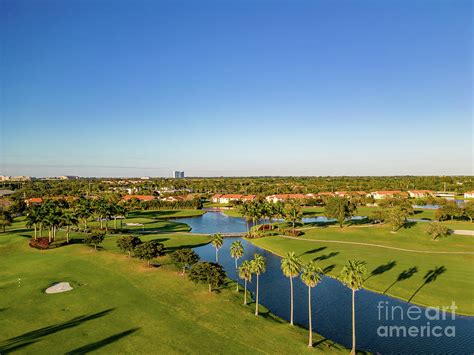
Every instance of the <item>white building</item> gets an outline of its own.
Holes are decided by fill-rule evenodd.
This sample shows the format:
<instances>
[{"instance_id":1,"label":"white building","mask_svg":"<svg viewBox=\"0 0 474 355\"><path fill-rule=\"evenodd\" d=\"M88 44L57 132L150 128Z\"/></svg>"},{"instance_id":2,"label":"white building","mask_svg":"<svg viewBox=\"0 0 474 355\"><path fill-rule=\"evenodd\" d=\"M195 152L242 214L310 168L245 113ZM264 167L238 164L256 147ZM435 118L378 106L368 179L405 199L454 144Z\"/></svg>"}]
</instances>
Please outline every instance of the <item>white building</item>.
<instances>
[{"instance_id":1,"label":"white building","mask_svg":"<svg viewBox=\"0 0 474 355\"><path fill-rule=\"evenodd\" d=\"M464 198L474 198L474 191L468 191L470 192L465 192L464 194Z\"/></svg>"}]
</instances>

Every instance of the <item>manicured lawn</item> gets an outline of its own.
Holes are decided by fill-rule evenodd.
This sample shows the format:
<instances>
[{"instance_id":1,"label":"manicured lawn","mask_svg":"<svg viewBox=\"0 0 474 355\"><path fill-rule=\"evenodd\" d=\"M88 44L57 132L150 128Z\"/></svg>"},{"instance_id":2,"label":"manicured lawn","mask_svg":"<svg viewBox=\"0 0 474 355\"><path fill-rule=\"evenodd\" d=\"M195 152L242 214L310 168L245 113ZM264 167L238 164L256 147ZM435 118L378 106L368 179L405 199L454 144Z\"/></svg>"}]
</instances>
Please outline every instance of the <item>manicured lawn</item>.
<instances>
[{"instance_id":1,"label":"manicured lawn","mask_svg":"<svg viewBox=\"0 0 474 355\"><path fill-rule=\"evenodd\" d=\"M16 350L37 354L75 352L81 353L94 350L104 353L195 353L240 354L264 352L269 353L303 353L316 351L306 348L307 331L298 327L292 327L269 314L256 318L253 314L253 306L242 306L242 293L238 294L234 291L235 285L231 281L217 292L208 293L206 285L195 285L177 272L166 256L157 260L157 267L147 269L142 262L128 258L117 251L115 244L116 237L107 237L103 245L104 249L97 252L87 246L76 244L46 251L38 251L27 246L28 238L12 233L0 234L0 353ZM209 241L207 236L161 234L156 236L148 235L141 239L158 239L170 248L199 245ZM42 291L56 281L69 281L74 288L72 292L48 295ZM326 349L326 342L319 345L320 349ZM322 340L316 335L314 342ZM333 351L341 350L336 347L331 347Z\"/></svg>"},{"instance_id":2,"label":"manicured lawn","mask_svg":"<svg viewBox=\"0 0 474 355\"><path fill-rule=\"evenodd\" d=\"M455 300L460 313L474 315L474 279L472 275L474 271L474 255L425 254L359 245L327 242L323 240L370 243L393 247L431 251L467 251L474 252L474 238L468 236L452 235L439 241L431 241L425 231L426 225L420 222L409 228L400 230L396 233L391 233L389 226L361 227L346 227L342 229L335 227L322 227L306 230L301 238L324 241L311 241L287 239L276 236L267 237L250 241L281 256L288 251L295 251L306 262L314 259L333 276L338 276L343 265L349 259L360 259L366 261L370 277L365 281L366 288L391 295L420 304L436 306L449 305ZM445 268L434 281L424 284L428 272L440 267ZM412 277L396 282L400 274L411 268L417 268ZM421 288L415 295L416 289Z\"/></svg>"}]
</instances>

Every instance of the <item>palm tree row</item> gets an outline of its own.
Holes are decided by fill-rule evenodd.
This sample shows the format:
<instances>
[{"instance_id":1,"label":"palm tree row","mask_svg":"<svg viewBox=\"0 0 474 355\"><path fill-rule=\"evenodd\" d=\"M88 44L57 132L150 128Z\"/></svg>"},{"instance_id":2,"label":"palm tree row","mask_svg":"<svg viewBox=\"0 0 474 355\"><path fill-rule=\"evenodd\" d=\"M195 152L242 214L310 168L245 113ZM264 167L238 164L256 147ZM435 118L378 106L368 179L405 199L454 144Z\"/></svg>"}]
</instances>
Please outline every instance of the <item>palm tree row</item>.
<instances>
[{"instance_id":1,"label":"palm tree row","mask_svg":"<svg viewBox=\"0 0 474 355\"><path fill-rule=\"evenodd\" d=\"M118 216L124 216L127 212L125 207L118 204L101 199L96 201L88 199L80 199L70 206L67 202L60 200L49 200L40 205L33 205L29 207L26 217L28 227L34 227L34 239L36 240L38 236L42 238L44 229L48 229L48 234L49 242L55 241L58 229L62 227L66 228L66 239L69 244L70 227L74 226L78 226L81 221L86 232L87 228L87 223L90 218L94 216L98 218L100 222L100 227L103 228L105 219L105 228L108 232L108 222L112 217L114 220L114 228L117 228L116 221Z\"/></svg>"},{"instance_id":2,"label":"palm tree row","mask_svg":"<svg viewBox=\"0 0 474 355\"><path fill-rule=\"evenodd\" d=\"M247 222L251 221L254 226L258 225L260 220L267 220L270 225L274 219L281 219L292 223L294 230L295 223L301 221L302 215L302 211L301 206L294 202L290 202L286 204L279 202L274 203L263 200L254 200L256 201L246 202L240 205L239 211L243 217ZM256 230L254 227L254 234Z\"/></svg>"}]
</instances>

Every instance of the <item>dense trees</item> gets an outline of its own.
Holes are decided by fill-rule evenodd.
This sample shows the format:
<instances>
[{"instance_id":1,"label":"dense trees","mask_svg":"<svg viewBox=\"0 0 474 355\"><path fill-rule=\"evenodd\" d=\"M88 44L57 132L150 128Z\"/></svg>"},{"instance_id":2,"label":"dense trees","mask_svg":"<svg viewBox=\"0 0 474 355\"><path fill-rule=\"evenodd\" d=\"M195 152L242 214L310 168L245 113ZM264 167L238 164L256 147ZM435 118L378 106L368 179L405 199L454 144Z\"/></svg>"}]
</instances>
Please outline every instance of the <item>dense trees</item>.
<instances>
[{"instance_id":1,"label":"dense trees","mask_svg":"<svg viewBox=\"0 0 474 355\"><path fill-rule=\"evenodd\" d=\"M352 290L352 347L351 354L355 354L356 349L355 312L355 292L361 288L363 284L364 280L364 276L367 271L365 266L365 262L358 260L349 260L347 264L346 264L341 271L341 280L346 286Z\"/></svg>"},{"instance_id":2,"label":"dense trees","mask_svg":"<svg viewBox=\"0 0 474 355\"><path fill-rule=\"evenodd\" d=\"M301 271L302 267L301 260L296 256L295 252L288 252L286 256L281 259L281 269L284 275L289 278L290 282L290 324L293 325L294 302L293 289L293 278L297 277Z\"/></svg>"},{"instance_id":3,"label":"dense trees","mask_svg":"<svg viewBox=\"0 0 474 355\"><path fill-rule=\"evenodd\" d=\"M296 222L300 222L302 218L302 210L300 205L294 202L289 202L291 203L286 204L284 208L284 211L285 219L292 223L293 230L295 228L295 224Z\"/></svg>"},{"instance_id":4,"label":"dense trees","mask_svg":"<svg viewBox=\"0 0 474 355\"><path fill-rule=\"evenodd\" d=\"M345 219L350 218L353 216L357 209L356 205L350 200L346 198L339 197L329 198L325 207L325 216L328 218L335 218L338 222L341 228L342 228Z\"/></svg>"},{"instance_id":5,"label":"dense trees","mask_svg":"<svg viewBox=\"0 0 474 355\"><path fill-rule=\"evenodd\" d=\"M178 267L182 268L182 273L184 274L186 273L186 269L197 263L200 259L198 255L194 250L187 248L182 248L184 249L179 249L174 252L170 255L170 257L173 263L175 263Z\"/></svg>"},{"instance_id":6,"label":"dense trees","mask_svg":"<svg viewBox=\"0 0 474 355\"><path fill-rule=\"evenodd\" d=\"M210 293L213 287L218 287L224 283L226 276L224 270L222 266L216 263L204 262L198 262L192 266L188 274L189 279L195 283L208 284L208 289Z\"/></svg>"}]
</instances>

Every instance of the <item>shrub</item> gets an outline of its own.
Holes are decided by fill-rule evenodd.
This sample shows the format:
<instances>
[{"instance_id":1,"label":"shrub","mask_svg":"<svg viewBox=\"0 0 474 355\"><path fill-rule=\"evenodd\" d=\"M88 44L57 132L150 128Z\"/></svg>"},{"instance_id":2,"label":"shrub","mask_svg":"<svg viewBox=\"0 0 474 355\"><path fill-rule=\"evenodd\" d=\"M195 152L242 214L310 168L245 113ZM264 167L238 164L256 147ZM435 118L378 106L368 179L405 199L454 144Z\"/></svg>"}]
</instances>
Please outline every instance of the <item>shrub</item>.
<instances>
[{"instance_id":1,"label":"shrub","mask_svg":"<svg viewBox=\"0 0 474 355\"><path fill-rule=\"evenodd\" d=\"M284 235L289 236L297 237L303 235L303 232L299 230L293 229L287 229L284 231Z\"/></svg>"},{"instance_id":2,"label":"shrub","mask_svg":"<svg viewBox=\"0 0 474 355\"><path fill-rule=\"evenodd\" d=\"M188 248L183 248L185 249L179 249L171 254L170 257L173 263L175 263L178 267L182 268L184 274L187 268L191 267L194 264L198 262L200 258L199 257L197 253L193 250Z\"/></svg>"},{"instance_id":3,"label":"shrub","mask_svg":"<svg viewBox=\"0 0 474 355\"><path fill-rule=\"evenodd\" d=\"M445 226L436 222L434 222L429 224L426 230L428 234L432 237L432 240L436 240L440 238L448 236L450 234L450 230Z\"/></svg>"},{"instance_id":4,"label":"shrub","mask_svg":"<svg viewBox=\"0 0 474 355\"><path fill-rule=\"evenodd\" d=\"M37 249L44 250L49 249L50 245L49 240L47 237L41 237L43 238L38 238L35 240L34 238L30 239L29 243L30 247L36 248Z\"/></svg>"},{"instance_id":5,"label":"shrub","mask_svg":"<svg viewBox=\"0 0 474 355\"><path fill-rule=\"evenodd\" d=\"M94 232L94 233L87 235L84 238L84 243L90 245L94 245L95 250L97 250L97 246L102 243L105 237L105 232Z\"/></svg>"},{"instance_id":6,"label":"shrub","mask_svg":"<svg viewBox=\"0 0 474 355\"><path fill-rule=\"evenodd\" d=\"M259 225L258 230L261 231L266 231L271 230L275 227L273 225L269 224L261 224L263 225Z\"/></svg>"},{"instance_id":7,"label":"shrub","mask_svg":"<svg viewBox=\"0 0 474 355\"><path fill-rule=\"evenodd\" d=\"M189 279L195 283L208 284L208 289L210 293L213 287L219 287L225 282L226 276L225 272L222 266L216 263L202 262L198 262L192 266L188 275Z\"/></svg>"}]
</instances>

